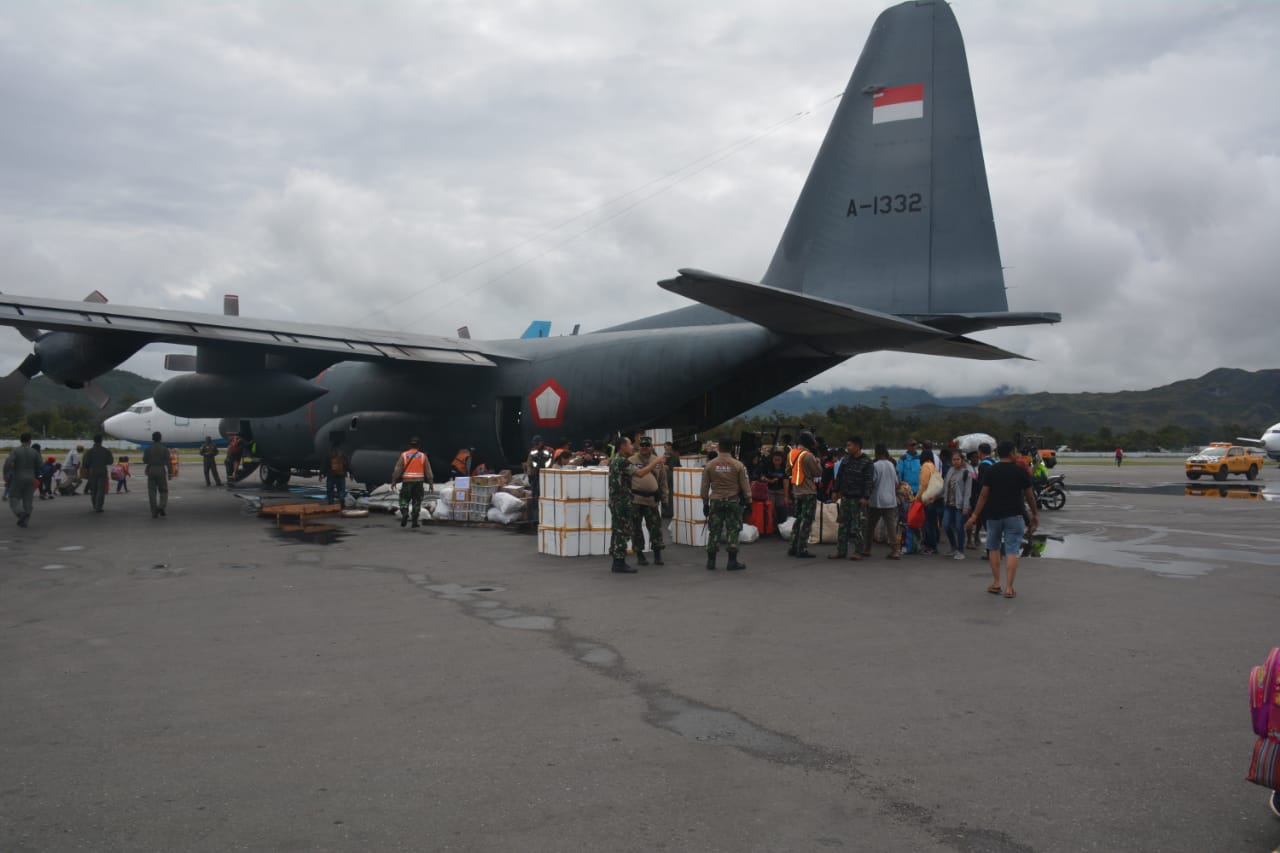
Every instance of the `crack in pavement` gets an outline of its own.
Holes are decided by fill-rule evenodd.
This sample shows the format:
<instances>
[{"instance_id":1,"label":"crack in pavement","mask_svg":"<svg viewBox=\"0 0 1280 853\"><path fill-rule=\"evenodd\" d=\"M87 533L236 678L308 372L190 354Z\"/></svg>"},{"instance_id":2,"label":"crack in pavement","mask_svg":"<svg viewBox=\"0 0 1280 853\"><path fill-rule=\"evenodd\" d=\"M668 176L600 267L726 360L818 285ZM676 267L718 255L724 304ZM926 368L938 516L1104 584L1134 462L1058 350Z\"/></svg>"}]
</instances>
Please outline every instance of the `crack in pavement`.
<instances>
[{"instance_id":1,"label":"crack in pavement","mask_svg":"<svg viewBox=\"0 0 1280 853\"><path fill-rule=\"evenodd\" d=\"M406 580L435 597L458 605L466 614L501 628L545 632L559 650L601 675L628 684L645 703L644 721L705 747L730 747L757 759L843 777L846 789L858 792L878 804L880 812L891 820L922 829L939 842L964 853L1032 853L1033 848L1018 842L1000 830L966 825L948 826L938 824L932 810L895 795L888 784L876 781L858 767L856 759L846 752L808 743L794 736L761 726L730 710L707 705L646 680L627 666L623 655L609 644L571 633L562 619L520 609L488 596L506 591L495 585L464 585L453 583L438 583L423 573L405 571Z\"/></svg>"}]
</instances>

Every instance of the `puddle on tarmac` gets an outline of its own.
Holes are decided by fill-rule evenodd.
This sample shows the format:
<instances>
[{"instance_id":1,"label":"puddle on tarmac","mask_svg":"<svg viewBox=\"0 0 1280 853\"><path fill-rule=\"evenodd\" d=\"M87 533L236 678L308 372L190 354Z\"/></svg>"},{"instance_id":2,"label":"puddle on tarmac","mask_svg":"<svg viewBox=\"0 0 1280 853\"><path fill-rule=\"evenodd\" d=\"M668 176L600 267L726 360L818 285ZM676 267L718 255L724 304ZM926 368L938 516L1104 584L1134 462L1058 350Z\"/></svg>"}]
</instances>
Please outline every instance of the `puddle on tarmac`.
<instances>
[{"instance_id":1,"label":"puddle on tarmac","mask_svg":"<svg viewBox=\"0 0 1280 853\"><path fill-rule=\"evenodd\" d=\"M1239 500L1243 502L1280 502L1280 483L1220 482L1198 482L1168 483L1149 486L1100 484L1069 484L1069 491L1081 492L1144 495L1160 495Z\"/></svg>"},{"instance_id":2,"label":"puddle on tarmac","mask_svg":"<svg viewBox=\"0 0 1280 853\"><path fill-rule=\"evenodd\" d=\"M270 529L277 538L286 540L286 543L299 543L325 545L330 545L341 541L350 535L336 526L318 524L305 527L285 526Z\"/></svg>"},{"instance_id":3,"label":"puddle on tarmac","mask_svg":"<svg viewBox=\"0 0 1280 853\"><path fill-rule=\"evenodd\" d=\"M1203 576L1232 562L1273 567L1277 558L1275 553L1235 549L1228 554L1220 548L1203 548L1165 543L1165 537L1173 531L1159 529L1139 538L1126 540L1110 540L1078 533L1059 535L1038 533L1024 539L1021 557L1027 558L1067 559L1124 569L1134 568L1152 572L1162 576L1185 578Z\"/></svg>"}]
</instances>

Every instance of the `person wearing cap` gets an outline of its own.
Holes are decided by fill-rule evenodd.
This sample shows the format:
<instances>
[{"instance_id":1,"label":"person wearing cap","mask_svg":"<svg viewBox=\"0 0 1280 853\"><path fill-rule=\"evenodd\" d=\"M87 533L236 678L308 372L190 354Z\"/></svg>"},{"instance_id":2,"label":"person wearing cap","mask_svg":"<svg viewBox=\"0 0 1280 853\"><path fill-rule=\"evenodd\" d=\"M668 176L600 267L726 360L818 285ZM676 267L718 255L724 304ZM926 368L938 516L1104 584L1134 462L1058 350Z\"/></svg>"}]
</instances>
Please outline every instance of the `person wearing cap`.
<instances>
[{"instance_id":1,"label":"person wearing cap","mask_svg":"<svg viewBox=\"0 0 1280 853\"><path fill-rule=\"evenodd\" d=\"M418 528L421 505L424 494L424 483L434 492L434 484L431 466L427 455L420 450L420 438L414 437L409 440L409 448L401 454L393 470L392 477L392 484L400 484L399 495L399 506L401 517L400 527L405 527L411 519L413 528Z\"/></svg>"},{"instance_id":2,"label":"person wearing cap","mask_svg":"<svg viewBox=\"0 0 1280 853\"><path fill-rule=\"evenodd\" d=\"M583 449L578 455L578 462L583 467L592 467L600 465L600 455L594 448L592 440L586 440L583 445Z\"/></svg>"},{"instance_id":3,"label":"person wearing cap","mask_svg":"<svg viewBox=\"0 0 1280 853\"><path fill-rule=\"evenodd\" d=\"M731 437L720 438L717 457L706 464L703 473L701 491L704 515L707 520L707 570L715 570L718 551L721 544L726 546L728 553L727 571L745 570L746 565L738 561L738 547L744 512L751 507L750 484L745 465L733 456L734 445Z\"/></svg>"},{"instance_id":4,"label":"person wearing cap","mask_svg":"<svg viewBox=\"0 0 1280 853\"><path fill-rule=\"evenodd\" d=\"M837 549L828 558L859 560L868 550L868 543L865 539L866 518L874 483L874 462L863 453L861 436L850 436L846 443L846 454L836 473L833 494L839 499Z\"/></svg>"},{"instance_id":5,"label":"person wearing cap","mask_svg":"<svg viewBox=\"0 0 1280 853\"><path fill-rule=\"evenodd\" d=\"M32 438L29 433L23 433L20 437L20 445L12 450L6 459L4 465L5 478L8 483L8 495L11 510L17 518L18 527L27 527L33 510L33 501L37 477L42 461L39 453L31 447Z\"/></svg>"},{"instance_id":6,"label":"person wearing cap","mask_svg":"<svg viewBox=\"0 0 1280 853\"><path fill-rule=\"evenodd\" d=\"M610 544L610 554L613 560L611 570L616 573L634 573L638 570L626 563L628 543L631 537L632 524L633 484L637 477L643 478L660 465L660 457L656 457L647 465L638 468L632 461L632 444L630 438L623 436L616 443L617 453L609 463L608 484L609 505L612 521L612 530Z\"/></svg>"},{"instance_id":7,"label":"person wearing cap","mask_svg":"<svg viewBox=\"0 0 1280 853\"><path fill-rule=\"evenodd\" d=\"M143 451L143 460L150 508L153 519L165 516L168 496L168 481L170 477L170 450L161 441L161 432L152 432L152 443Z\"/></svg>"},{"instance_id":8,"label":"person wearing cap","mask_svg":"<svg viewBox=\"0 0 1280 853\"><path fill-rule=\"evenodd\" d=\"M664 543L660 506L668 500L668 488L663 456L655 456L651 436L642 436L637 439L638 452L630 457L630 462L639 469L649 467L650 473L643 475L637 475L632 478L632 541L638 564L643 566L648 564L644 554L644 537L641 525L647 526L650 547L654 555L654 565L663 566L662 552ZM658 464L655 469L650 463L656 460Z\"/></svg>"},{"instance_id":9,"label":"person wearing cap","mask_svg":"<svg viewBox=\"0 0 1280 853\"><path fill-rule=\"evenodd\" d=\"M210 436L206 436L203 443L199 449L203 464L203 472L207 487L215 484L220 487L222 483L217 464L218 448Z\"/></svg>"},{"instance_id":10,"label":"person wearing cap","mask_svg":"<svg viewBox=\"0 0 1280 853\"><path fill-rule=\"evenodd\" d=\"M788 473L794 504L795 520L788 555L799 558L814 558L813 554L807 550L808 542L815 516L817 500L817 482L822 472L822 465L815 454L816 442L812 433L806 430L801 432L798 438L799 446L790 451L788 463Z\"/></svg>"},{"instance_id":11,"label":"person wearing cap","mask_svg":"<svg viewBox=\"0 0 1280 853\"><path fill-rule=\"evenodd\" d=\"M524 470L528 480L531 492L529 504L529 518L535 526L539 522L538 503L540 491L540 472L551 465L553 460L553 454L545 445L542 435L534 435L532 439L532 447L527 460L524 464Z\"/></svg>"}]
</instances>

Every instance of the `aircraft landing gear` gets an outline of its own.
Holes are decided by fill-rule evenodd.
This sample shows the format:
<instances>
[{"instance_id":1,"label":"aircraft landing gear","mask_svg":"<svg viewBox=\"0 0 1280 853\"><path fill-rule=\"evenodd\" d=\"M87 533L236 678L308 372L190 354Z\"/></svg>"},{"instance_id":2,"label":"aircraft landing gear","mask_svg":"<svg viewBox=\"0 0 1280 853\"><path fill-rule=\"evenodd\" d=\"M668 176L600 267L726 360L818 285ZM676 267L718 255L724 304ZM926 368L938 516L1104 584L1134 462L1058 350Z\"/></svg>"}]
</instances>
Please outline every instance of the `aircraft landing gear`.
<instances>
[{"instance_id":1,"label":"aircraft landing gear","mask_svg":"<svg viewBox=\"0 0 1280 853\"><path fill-rule=\"evenodd\" d=\"M259 468L259 475L263 487L270 489L279 488L283 488L287 486L291 476L291 472L286 469L280 469L264 464Z\"/></svg>"}]
</instances>

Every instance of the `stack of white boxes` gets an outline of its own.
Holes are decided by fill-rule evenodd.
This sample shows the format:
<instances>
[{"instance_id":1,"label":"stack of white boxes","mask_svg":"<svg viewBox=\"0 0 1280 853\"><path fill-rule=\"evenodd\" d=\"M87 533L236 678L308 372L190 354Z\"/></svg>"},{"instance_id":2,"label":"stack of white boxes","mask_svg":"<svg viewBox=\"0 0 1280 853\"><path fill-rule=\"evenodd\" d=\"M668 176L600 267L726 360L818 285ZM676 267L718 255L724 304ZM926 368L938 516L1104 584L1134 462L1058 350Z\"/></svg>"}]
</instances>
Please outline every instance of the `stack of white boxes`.
<instances>
[{"instance_id":1,"label":"stack of white boxes","mask_svg":"<svg viewBox=\"0 0 1280 853\"><path fill-rule=\"evenodd\" d=\"M676 544L706 547L706 522L702 510L702 500L701 493L703 474L703 467L681 467L674 470L674 506L673 537Z\"/></svg>"},{"instance_id":2,"label":"stack of white boxes","mask_svg":"<svg viewBox=\"0 0 1280 853\"><path fill-rule=\"evenodd\" d=\"M470 489L469 500L466 505L466 520L476 522L483 522L488 520L488 511L492 503L493 495L502 484L502 477L498 475L479 475L470 477Z\"/></svg>"},{"instance_id":3,"label":"stack of white boxes","mask_svg":"<svg viewBox=\"0 0 1280 853\"><path fill-rule=\"evenodd\" d=\"M608 469L603 467L577 469L545 469L540 473L539 520L539 553L566 557L607 555L612 522L608 504Z\"/></svg>"}]
</instances>

